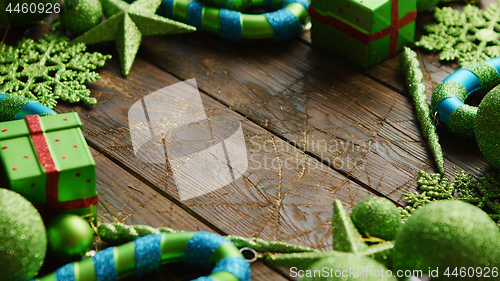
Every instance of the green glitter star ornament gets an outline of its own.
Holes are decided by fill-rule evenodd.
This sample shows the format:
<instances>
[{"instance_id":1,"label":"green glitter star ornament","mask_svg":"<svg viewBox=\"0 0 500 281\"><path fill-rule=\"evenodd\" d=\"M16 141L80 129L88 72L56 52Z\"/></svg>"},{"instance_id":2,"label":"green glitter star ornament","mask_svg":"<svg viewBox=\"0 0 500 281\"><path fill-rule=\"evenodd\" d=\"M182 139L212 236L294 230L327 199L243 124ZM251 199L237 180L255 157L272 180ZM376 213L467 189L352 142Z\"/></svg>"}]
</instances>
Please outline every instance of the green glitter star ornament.
<instances>
[{"instance_id":1,"label":"green glitter star ornament","mask_svg":"<svg viewBox=\"0 0 500 281\"><path fill-rule=\"evenodd\" d=\"M91 70L101 67L112 56L98 53L88 53L84 52L86 48L85 44L76 44L70 45L66 37L55 34L47 34L37 42L31 39L22 39L15 48L0 43L0 94L23 96L28 99L36 101L50 108L54 107L59 99L73 103L82 101L89 105L95 104L97 99L90 97L90 92L83 83L100 79L99 74Z\"/></svg>"},{"instance_id":2,"label":"green glitter star ornament","mask_svg":"<svg viewBox=\"0 0 500 281\"><path fill-rule=\"evenodd\" d=\"M119 55L123 75L128 76L137 53L143 36L174 34L192 32L197 29L188 25L155 15L156 10L161 4L162 0L139 0L131 4L125 2L120 0L102 0L103 11L107 19L88 31L73 40L74 43L97 44L95 43L114 41Z\"/></svg>"},{"instance_id":3,"label":"green glitter star ornament","mask_svg":"<svg viewBox=\"0 0 500 281\"><path fill-rule=\"evenodd\" d=\"M441 51L439 58L443 60L451 61L457 59L461 66L470 63L483 61L500 56L500 43L498 29L500 18L500 9L497 4L492 4L483 9L481 9L473 5L466 5L461 12L450 7L436 8L434 16L438 23L426 25L424 29L431 34L422 36L421 40L415 43L415 44L428 50L436 50Z\"/></svg>"}]
</instances>

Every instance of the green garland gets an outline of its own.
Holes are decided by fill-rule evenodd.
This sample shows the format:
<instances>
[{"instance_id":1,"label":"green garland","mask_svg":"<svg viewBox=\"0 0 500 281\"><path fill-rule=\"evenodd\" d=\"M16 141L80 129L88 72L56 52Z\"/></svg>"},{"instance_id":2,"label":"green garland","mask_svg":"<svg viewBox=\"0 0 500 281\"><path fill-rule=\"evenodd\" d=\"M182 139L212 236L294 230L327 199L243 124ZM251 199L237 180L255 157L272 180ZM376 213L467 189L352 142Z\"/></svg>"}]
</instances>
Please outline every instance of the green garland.
<instances>
[{"instance_id":1,"label":"green garland","mask_svg":"<svg viewBox=\"0 0 500 281\"><path fill-rule=\"evenodd\" d=\"M471 175L463 171L455 176L455 180L451 181L447 178L443 177L439 174L429 174L424 171L420 171L417 182L421 192L411 192L403 195L408 205L403 208L399 208L404 220L410 217L412 212L433 201L442 200L458 200L474 204L488 212L491 218L498 221L500 217L500 174L496 173L489 173L475 181Z\"/></svg>"}]
</instances>

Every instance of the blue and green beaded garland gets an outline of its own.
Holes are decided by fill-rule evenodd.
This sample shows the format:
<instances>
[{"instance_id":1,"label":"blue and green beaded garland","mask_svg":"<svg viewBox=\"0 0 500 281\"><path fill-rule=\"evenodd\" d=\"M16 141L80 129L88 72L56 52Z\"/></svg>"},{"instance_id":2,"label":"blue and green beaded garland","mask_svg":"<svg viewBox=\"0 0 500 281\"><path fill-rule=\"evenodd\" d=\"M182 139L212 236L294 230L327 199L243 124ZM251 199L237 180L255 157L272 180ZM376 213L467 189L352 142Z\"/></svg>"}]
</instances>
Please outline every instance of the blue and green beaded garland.
<instances>
[{"instance_id":1,"label":"blue and green beaded garland","mask_svg":"<svg viewBox=\"0 0 500 281\"><path fill-rule=\"evenodd\" d=\"M471 138L475 138L475 120L478 108L464 103L467 97L478 94L483 96L500 83L500 58L496 58L487 61L469 64L469 65L454 72L446 78L434 89L431 102L431 106L433 113L438 119L440 123L446 125L449 130L462 137Z\"/></svg>"},{"instance_id":2,"label":"blue and green beaded garland","mask_svg":"<svg viewBox=\"0 0 500 281\"><path fill-rule=\"evenodd\" d=\"M193 281L251 281L250 266L238 249L228 240L219 235L207 232L195 232L161 233L148 235L117 247L111 247L99 252L93 257L78 262L67 264L51 274L34 281L111 281L118 280L131 275L138 277L158 271L161 264L172 262L183 262L187 267L211 270L211 274L196 279Z\"/></svg>"},{"instance_id":3,"label":"blue and green beaded garland","mask_svg":"<svg viewBox=\"0 0 500 281\"><path fill-rule=\"evenodd\" d=\"M260 14L245 14L238 11L230 10L223 8L210 7L200 2L188 0L163 0L162 4L159 10L159 14L165 17L183 22L196 27L198 31L204 31L218 33L220 37L227 40L239 42L245 39L254 39L258 40L267 39L271 39L274 41L282 41L295 37L302 29L302 24L304 24L308 17L307 9L310 3L306 0L286 0L274 1L270 0L256 1L235 4L234 8L240 10L245 5L255 5L258 3L268 10L277 9L276 11ZM230 5L225 5L213 0L207 0L209 3L224 7L233 7Z\"/></svg>"}]
</instances>

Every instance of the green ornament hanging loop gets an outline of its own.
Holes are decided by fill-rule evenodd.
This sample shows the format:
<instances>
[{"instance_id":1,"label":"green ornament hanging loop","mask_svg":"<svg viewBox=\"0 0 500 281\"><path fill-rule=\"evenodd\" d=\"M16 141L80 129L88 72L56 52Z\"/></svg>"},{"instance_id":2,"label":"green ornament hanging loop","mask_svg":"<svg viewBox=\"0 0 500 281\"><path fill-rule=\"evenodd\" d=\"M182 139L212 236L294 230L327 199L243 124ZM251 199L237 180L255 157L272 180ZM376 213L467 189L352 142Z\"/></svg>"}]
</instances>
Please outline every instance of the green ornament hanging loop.
<instances>
[{"instance_id":1,"label":"green ornament hanging loop","mask_svg":"<svg viewBox=\"0 0 500 281\"><path fill-rule=\"evenodd\" d=\"M447 126L448 130L460 136L468 138L475 138L475 121L478 108L470 105L464 104L465 100L470 96L478 95L483 96L495 87L500 84L500 57L489 60L483 62L473 63L459 69L447 77L439 84L435 88L432 95L431 106L433 114L440 123Z\"/></svg>"}]
</instances>

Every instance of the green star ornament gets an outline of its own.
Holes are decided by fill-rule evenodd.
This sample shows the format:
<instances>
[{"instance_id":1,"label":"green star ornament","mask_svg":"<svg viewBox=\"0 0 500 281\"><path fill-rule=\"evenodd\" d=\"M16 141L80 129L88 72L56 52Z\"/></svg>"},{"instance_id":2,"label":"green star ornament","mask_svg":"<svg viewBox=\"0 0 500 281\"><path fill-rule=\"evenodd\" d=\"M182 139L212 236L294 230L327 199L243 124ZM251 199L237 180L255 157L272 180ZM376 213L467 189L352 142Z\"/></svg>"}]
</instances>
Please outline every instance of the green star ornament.
<instances>
[{"instance_id":1,"label":"green star ornament","mask_svg":"<svg viewBox=\"0 0 500 281\"><path fill-rule=\"evenodd\" d=\"M142 36L172 34L192 32L196 30L194 27L175 21L155 15L156 10L161 5L162 0L139 0L131 4L125 2L120 0L102 0L103 11L107 19L85 33L74 39L72 43L77 43L94 44L103 42L114 41L119 55L123 75L128 76L141 42Z\"/></svg>"}]
</instances>

